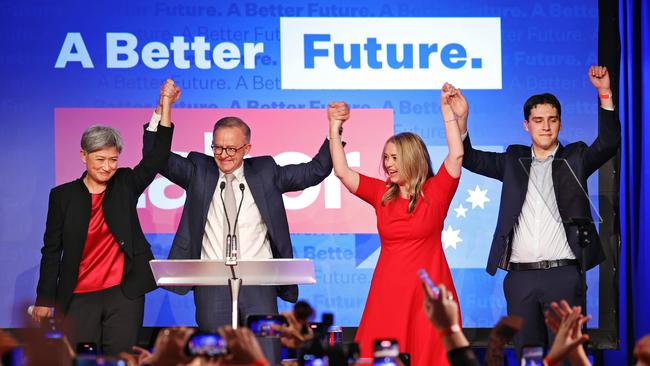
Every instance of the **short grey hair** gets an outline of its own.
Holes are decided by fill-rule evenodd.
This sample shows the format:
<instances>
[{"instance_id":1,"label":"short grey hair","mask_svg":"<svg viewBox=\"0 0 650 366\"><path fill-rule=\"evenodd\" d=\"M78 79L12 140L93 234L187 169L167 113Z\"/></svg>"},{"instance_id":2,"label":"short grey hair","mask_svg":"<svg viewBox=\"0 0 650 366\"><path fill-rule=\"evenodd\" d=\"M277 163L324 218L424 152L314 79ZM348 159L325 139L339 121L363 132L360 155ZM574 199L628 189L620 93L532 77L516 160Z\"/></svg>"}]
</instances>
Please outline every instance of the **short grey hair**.
<instances>
[{"instance_id":1,"label":"short grey hair","mask_svg":"<svg viewBox=\"0 0 650 366\"><path fill-rule=\"evenodd\" d=\"M115 147L120 154L122 152L123 142L120 132L111 127L100 125L92 125L85 130L81 139L81 149L88 154L105 148Z\"/></svg>"},{"instance_id":2,"label":"short grey hair","mask_svg":"<svg viewBox=\"0 0 650 366\"><path fill-rule=\"evenodd\" d=\"M244 133L246 142L248 144L250 143L251 135L251 129L244 121L237 117L232 116L228 116L220 119L215 124L213 130L213 136L219 128L231 127L235 127L240 129Z\"/></svg>"}]
</instances>

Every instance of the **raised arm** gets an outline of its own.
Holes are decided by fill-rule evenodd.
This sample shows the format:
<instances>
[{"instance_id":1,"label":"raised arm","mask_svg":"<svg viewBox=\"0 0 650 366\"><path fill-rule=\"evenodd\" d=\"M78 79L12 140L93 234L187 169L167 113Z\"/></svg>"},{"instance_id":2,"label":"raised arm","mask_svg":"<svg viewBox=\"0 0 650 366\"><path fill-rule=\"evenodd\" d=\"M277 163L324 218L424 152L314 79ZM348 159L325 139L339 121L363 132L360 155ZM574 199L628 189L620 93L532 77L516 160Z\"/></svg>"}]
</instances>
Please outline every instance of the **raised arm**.
<instances>
[{"instance_id":1,"label":"raised arm","mask_svg":"<svg viewBox=\"0 0 650 366\"><path fill-rule=\"evenodd\" d=\"M160 125L167 127L171 127L171 108L172 104L178 100L180 96L180 89L177 87L172 79L167 79L161 88L159 103L159 105L156 109L156 113L160 107L161 116Z\"/></svg>"},{"instance_id":2,"label":"raised arm","mask_svg":"<svg viewBox=\"0 0 650 366\"><path fill-rule=\"evenodd\" d=\"M441 89L440 106L445 128L448 150L448 154L444 162L448 172L452 177L456 177L460 176L462 168L462 163L464 152L459 125L459 120L463 119L465 127L468 113L468 105L458 89L454 88L451 84L445 83Z\"/></svg>"},{"instance_id":3,"label":"raised arm","mask_svg":"<svg viewBox=\"0 0 650 366\"><path fill-rule=\"evenodd\" d=\"M601 107L608 110L612 110L615 108L612 97L610 77L607 68L603 66L591 66L589 70L589 78L592 84L598 91L600 103Z\"/></svg>"},{"instance_id":4,"label":"raised arm","mask_svg":"<svg viewBox=\"0 0 650 366\"><path fill-rule=\"evenodd\" d=\"M342 128L343 123L349 118L349 106L344 102L332 102L328 105L329 133L329 137L330 151L335 175L340 179L343 184L351 193L356 193L359 183L359 174L348 166L341 138Z\"/></svg>"},{"instance_id":5,"label":"raised arm","mask_svg":"<svg viewBox=\"0 0 650 366\"><path fill-rule=\"evenodd\" d=\"M146 140L143 146L143 158L133 170L134 173L133 178L133 188L136 194L140 194L152 181L157 173L161 171L166 166L170 154L172 133L171 110L172 105L178 98L181 92L171 79L167 79L160 88L161 118L160 123L152 137L151 142L148 147Z\"/></svg>"},{"instance_id":6,"label":"raised arm","mask_svg":"<svg viewBox=\"0 0 650 366\"><path fill-rule=\"evenodd\" d=\"M464 168L475 173L499 180L503 180L505 160L505 153L489 152L473 149L467 128L467 120L469 107L466 99L460 90L456 89L453 97L450 101L450 105L458 122L459 130L462 138L463 148L463 155L462 164Z\"/></svg>"},{"instance_id":7,"label":"raised arm","mask_svg":"<svg viewBox=\"0 0 650 366\"><path fill-rule=\"evenodd\" d=\"M143 157L150 153L153 149L157 135L158 125L164 126L163 120L163 105L166 97L170 105L169 112L165 113L171 123L171 107L180 97L181 91L170 78L163 83L160 89L160 93L158 103L149 123L144 126L143 143L142 153ZM194 165L185 157L175 153L171 152L166 165L162 167L159 171L163 176L186 190L193 174Z\"/></svg>"},{"instance_id":8,"label":"raised arm","mask_svg":"<svg viewBox=\"0 0 650 366\"><path fill-rule=\"evenodd\" d=\"M597 91L600 103L599 114L598 135L589 147L585 156L585 169L587 174L591 174L616 154L621 142L621 126L614 105L610 84L610 77L607 68L602 66L592 66L589 70L589 78L592 84Z\"/></svg>"},{"instance_id":9,"label":"raised arm","mask_svg":"<svg viewBox=\"0 0 650 366\"><path fill-rule=\"evenodd\" d=\"M167 79L161 87L160 94L157 106L154 113L160 116L163 114L163 104L166 97L171 100L171 104L175 103L180 97L180 88L176 86L172 79Z\"/></svg>"}]
</instances>

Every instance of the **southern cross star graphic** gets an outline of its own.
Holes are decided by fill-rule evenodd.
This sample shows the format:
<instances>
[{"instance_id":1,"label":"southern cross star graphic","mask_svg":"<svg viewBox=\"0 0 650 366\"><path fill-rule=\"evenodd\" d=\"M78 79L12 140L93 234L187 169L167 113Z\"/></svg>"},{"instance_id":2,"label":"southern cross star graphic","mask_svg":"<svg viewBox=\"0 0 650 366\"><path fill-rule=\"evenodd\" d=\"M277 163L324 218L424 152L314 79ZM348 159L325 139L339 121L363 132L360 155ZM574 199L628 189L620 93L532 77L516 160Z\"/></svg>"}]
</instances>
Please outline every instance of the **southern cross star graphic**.
<instances>
[{"instance_id":1,"label":"southern cross star graphic","mask_svg":"<svg viewBox=\"0 0 650 366\"><path fill-rule=\"evenodd\" d=\"M484 203L491 201L487 196L487 189L481 191L477 184L474 190L467 190L469 196L466 200L466 202L470 202L472 205L472 209L475 209L477 206L484 210Z\"/></svg>"},{"instance_id":2,"label":"southern cross star graphic","mask_svg":"<svg viewBox=\"0 0 650 366\"><path fill-rule=\"evenodd\" d=\"M445 250L449 247L454 247L452 248L457 249L457 243L462 242L462 240L459 236L460 230L454 230L452 226L448 225L446 229L442 231L441 241L443 244Z\"/></svg>"},{"instance_id":3,"label":"southern cross star graphic","mask_svg":"<svg viewBox=\"0 0 650 366\"><path fill-rule=\"evenodd\" d=\"M463 207L462 203L460 203L457 208L453 208L456 213L456 218L462 217L461 216L466 218L466 213L468 209Z\"/></svg>"}]
</instances>

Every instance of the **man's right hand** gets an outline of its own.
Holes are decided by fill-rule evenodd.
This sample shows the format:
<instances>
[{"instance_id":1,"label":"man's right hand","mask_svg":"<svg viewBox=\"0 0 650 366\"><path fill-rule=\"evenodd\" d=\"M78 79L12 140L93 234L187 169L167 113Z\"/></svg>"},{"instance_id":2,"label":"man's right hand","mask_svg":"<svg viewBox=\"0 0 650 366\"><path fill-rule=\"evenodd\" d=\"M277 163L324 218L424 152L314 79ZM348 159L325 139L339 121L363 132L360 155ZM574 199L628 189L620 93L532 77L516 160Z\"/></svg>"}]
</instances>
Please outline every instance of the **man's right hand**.
<instances>
[{"instance_id":1,"label":"man's right hand","mask_svg":"<svg viewBox=\"0 0 650 366\"><path fill-rule=\"evenodd\" d=\"M34 306L32 310L31 316L34 321L39 323L45 318L46 318L52 317L52 308L43 306Z\"/></svg>"}]
</instances>

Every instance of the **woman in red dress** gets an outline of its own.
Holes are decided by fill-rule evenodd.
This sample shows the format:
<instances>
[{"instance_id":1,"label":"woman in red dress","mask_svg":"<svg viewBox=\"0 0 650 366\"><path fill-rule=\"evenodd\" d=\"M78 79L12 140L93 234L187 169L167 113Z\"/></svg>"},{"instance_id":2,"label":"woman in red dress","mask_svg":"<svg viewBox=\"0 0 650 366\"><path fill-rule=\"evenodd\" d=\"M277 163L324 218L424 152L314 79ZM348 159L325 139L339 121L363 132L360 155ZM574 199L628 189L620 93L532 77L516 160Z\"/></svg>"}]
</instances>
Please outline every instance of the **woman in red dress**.
<instances>
[{"instance_id":1,"label":"woman in red dress","mask_svg":"<svg viewBox=\"0 0 650 366\"><path fill-rule=\"evenodd\" d=\"M386 181L364 176L349 168L341 142L340 133L348 107L344 102L331 103L328 110L330 129L330 147L335 173L348 190L373 206L377 216L377 227L381 242L381 251L373 276L365 308L356 336L363 357L372 357L373 344L376 339L397 339L400 351L410 353L412 366L448 365L447 358L441 335L428 320L423 310L424 295L417 272L421 268L426 269L435 284L443 283L456 298L451 275L441 244L441 231L451 201L457 188L462 166L463 148L457 119L467 118L467 105L460 92L447 83L442 89L440 102L448 147L448 155L434 177L426 146L418 135L411 133L400 133L389 138L383 148L383 169L387 176Z\"/></svg>"}]
</instances>

